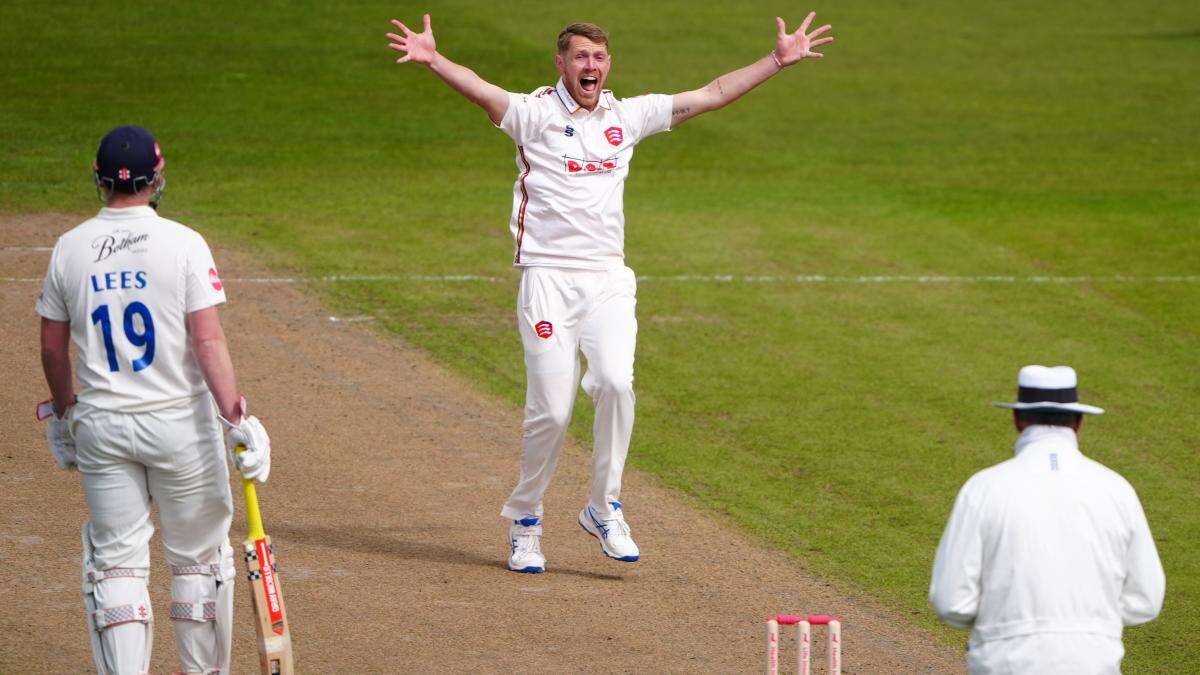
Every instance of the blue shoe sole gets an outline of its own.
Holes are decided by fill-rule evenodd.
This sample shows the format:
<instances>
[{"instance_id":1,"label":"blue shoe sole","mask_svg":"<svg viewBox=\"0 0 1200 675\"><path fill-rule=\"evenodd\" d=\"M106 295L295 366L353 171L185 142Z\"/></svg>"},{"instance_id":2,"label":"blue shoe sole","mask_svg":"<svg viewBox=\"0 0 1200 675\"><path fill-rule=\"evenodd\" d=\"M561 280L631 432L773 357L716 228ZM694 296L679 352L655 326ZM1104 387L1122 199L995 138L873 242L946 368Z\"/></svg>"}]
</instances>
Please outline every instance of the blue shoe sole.
<instances>
[{"instance_id":1,"label":"blue shoe sole","mask_svg":"<svg viewBox=\"0 0 1200 675\"><path fill-rule=\"evenodd\" d=\"M544 567L528 566L520 569L514 569L510 567L510 571L521 573L533 574L544 573Z\"/></svg>"},{"instance_id":2,"label":"blue shoe sole","mask_svg":"<svg viewBox=\"0 0 1200 675\"><path fill-rule=\"evenodd\" d=\"M639 560L639 556L626 556L618 557L610 555L605 551L602 542L601 545L601 549L603 554L610 559L622 562L636 562ZM589 530L584 525L581 521L577 521L582 530L590 536L593 536L600 543L600 538Z\"/></svg>"}]
</instances>

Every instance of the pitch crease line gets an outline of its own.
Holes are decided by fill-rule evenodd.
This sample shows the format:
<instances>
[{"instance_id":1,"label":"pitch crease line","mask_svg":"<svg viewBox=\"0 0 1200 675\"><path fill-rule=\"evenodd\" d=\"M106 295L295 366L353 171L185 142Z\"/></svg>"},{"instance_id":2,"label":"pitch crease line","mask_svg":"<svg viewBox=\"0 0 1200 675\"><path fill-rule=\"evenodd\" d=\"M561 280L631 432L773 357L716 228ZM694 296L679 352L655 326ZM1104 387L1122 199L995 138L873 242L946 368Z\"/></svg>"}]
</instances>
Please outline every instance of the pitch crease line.
<instances>
[{"instance_id":1,"label":"pitch crease line","mask_svg":"<svg viewBox=\"0 0 1200 675\"><path fill-rule=\"evenodd\" d=\"M781 284L872 284L899 283L938 284L965 283L1058 284L1108 283L1200 283L1200 275L1171 275L1149 276L1116 275L1104 276L1032 276L998 275L957 276L945 275L874 275L852 276L808 275L781 276L692 275L638 275L638 282L714 283ZM450 275L330 275L308 278L285 277L271 278L233 278L228 281L252 283L297 283L307 281L334 282L478 282L497 283L507 281L511 278L466 274Z\"/></svg>"},{"instance_id":2,"label":"pitch crease line","mask_svg":"<svg viewBox=\"0 0 1200 675\"><path fill-rule=\"evenodd\" d=\"M1200 282L1200 275L1131 276L1127 275L1093 276L1029 276L995 275L968 276L912 275L829 276L823 275L769 276L703 275L675 275L671 276L639 275L637 281L646 283L789 284L879 284L902 283L929 284L1064 284L1109 283L1135 284L1144 283L1162 284ZM476 282L495 283L510 281L516 278L466 274L452 275L328 275L313 277L227 277L224 281L233 283L290 284L313 282L338 283L395 282L462 283ZM42 278L19 277L0 277L0 283L40 283Z\"/></svg>"}]
</instances>

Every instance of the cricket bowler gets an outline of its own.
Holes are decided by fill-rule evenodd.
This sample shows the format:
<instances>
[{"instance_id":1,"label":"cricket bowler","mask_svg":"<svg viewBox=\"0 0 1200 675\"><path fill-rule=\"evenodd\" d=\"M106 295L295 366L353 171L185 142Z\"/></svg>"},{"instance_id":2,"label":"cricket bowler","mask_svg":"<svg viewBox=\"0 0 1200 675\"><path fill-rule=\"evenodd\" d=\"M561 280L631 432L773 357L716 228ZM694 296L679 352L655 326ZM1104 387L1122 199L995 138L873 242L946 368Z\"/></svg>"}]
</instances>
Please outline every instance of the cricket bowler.
<instances>
[{"instance_id":1,"label":"cricket bowler","mask_svg":"<svg viewBox=\"0 0 1200 675\"><path fill-rule=\"evenodd\" d=\"M637 328L635 273L624 264L623 187L637 143L649 136L675 128L697 115L722 108L791 65L824 56L815 49L833 41L828 24L809 31L815 15L810 12L796 32L788 32L784 20L778 17L774 47L753 63L715 79L701 88L672 95L653 94L620 99L604 86L613 65L608 34L589 22L570 24L559 34L554 62L559 75L556 84L538 87L528 94L507 92L437 51L429 14L424 15L420 33L393 19L398 33L388 33L389 47L403 54L396 62L422 64L469 101L477 105L515 142L517 178L514 184L510 229L515 241L514 265L522 269L516 311L528 375L519 481L500 514L510 521L508 569L529 573L543 572L547 566L541 547L543 500L564 442L580 377L579 353L588 361L581 385L595 404L591 490L578 518L579 525L598 540L603 554L620 562L637 562L641 555L622 512L621 495L622 476L634 422L633 368Z\"/></svg>"}]
</instances>

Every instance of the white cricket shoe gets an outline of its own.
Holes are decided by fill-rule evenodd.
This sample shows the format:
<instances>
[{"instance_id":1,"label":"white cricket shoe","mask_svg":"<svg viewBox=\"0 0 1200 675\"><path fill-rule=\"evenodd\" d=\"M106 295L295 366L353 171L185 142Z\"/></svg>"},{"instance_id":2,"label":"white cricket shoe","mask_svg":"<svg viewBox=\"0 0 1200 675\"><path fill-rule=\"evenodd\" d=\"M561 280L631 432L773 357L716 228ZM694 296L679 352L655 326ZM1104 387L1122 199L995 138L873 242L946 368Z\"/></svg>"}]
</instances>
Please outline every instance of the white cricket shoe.
<instances>
[{"instance_id":1,"label":"white cricket shoe","mask_svg":"<svg viewBox=\"0 0 1200 675\"><path fill-rule=\"evenodd\" d=\"M604 554L609 557L622 562L636 562L639 558L639 549L631 537L630 529L623 516L620 503L615 501L610 503L613 509L613 514L609 515L598 512L589 505L582 510L579 517L579 524L585 531L598 539Z\"/></svg>"},{"instance_id":2,"label":"white cricket shoe","mask_svg":"<svg viewBox=\"0 0 1200 675\"><path fill-rule=\"evenodd\" d=\"M509 537L511 553L508 559L508 568L513 571L525 573L542 573L545 569L545 559L541 551L540 544L542 529L539 517L529 517L518 521L514 521L509 530Z\"/></svg>"}]
</instances>

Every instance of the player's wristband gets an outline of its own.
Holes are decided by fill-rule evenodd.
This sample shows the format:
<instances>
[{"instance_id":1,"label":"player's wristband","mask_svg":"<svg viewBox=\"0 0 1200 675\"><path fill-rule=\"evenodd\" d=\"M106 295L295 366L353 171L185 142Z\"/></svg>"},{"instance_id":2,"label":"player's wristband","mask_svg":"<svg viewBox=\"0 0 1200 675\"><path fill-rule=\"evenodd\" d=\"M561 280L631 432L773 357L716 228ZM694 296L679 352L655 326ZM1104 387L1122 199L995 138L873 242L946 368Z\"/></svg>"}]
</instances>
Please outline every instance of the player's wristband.
<instances>
[{"instance_id":1,"label":"player's wristband","mask_svg":"<svg viewBox=\"0 0 1200 675\"><path fill-rule=\"evenodd\" d=\"M783 65L779 58L774 50L770 54L771 58L779 69L783 69Z\"/></svg>"}]
</instances>

